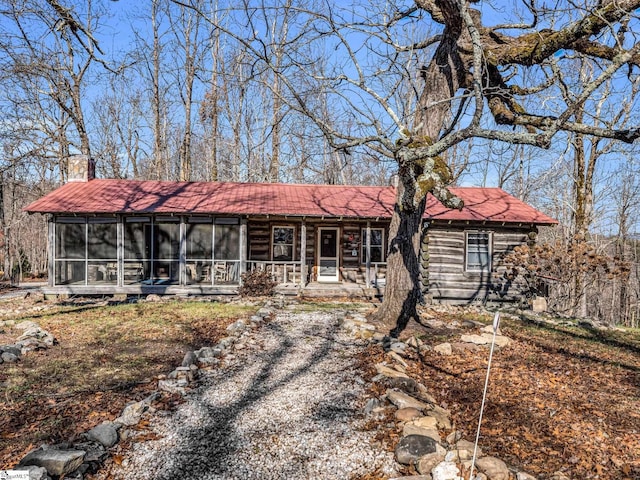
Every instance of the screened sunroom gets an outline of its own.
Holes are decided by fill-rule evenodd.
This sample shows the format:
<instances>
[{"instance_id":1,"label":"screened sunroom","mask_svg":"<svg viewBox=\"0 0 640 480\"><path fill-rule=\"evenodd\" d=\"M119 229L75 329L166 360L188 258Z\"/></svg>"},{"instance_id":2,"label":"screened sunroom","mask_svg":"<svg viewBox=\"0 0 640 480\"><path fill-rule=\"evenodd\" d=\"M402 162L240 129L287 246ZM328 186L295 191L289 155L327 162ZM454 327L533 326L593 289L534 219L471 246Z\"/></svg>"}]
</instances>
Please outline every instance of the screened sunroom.
<instances>
[{"instance_id":1,"label":"screened sunroom","mask_svg":"<svg viewBox=\"0 0 640 480\"><path fill-rule=\"evenodd\" d=\"M240 284L241 262L241 220L236 217L150 215L146 216L77 216L73 217L57 216L52 223L54 286L72 285L77 286L103 285L126 286L153 286L192 285L205 286L236 285Z\"/></svg>"}]
</instances>

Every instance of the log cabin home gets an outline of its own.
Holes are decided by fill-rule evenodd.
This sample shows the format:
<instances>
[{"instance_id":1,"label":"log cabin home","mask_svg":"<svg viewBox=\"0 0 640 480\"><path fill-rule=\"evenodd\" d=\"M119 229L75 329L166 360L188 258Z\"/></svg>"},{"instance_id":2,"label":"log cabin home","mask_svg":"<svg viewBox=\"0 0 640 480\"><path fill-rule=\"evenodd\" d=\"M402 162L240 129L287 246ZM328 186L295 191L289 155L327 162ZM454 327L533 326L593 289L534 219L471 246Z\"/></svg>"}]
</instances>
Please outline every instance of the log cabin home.
<instances>
[{"instance_id":1,"label":"log cabin home","mask_svg":"<svg viewBox=\"0 0 640 480\"><path fill-rule=\"evenodd\" d=\"M69 182L26 207L27 212L48 215L49 281L44 293L89 295L138 294L216 295L237 293L243 272L264 268L276 281L280 292L308 296L378 296L384 293L389 226L395 199L395 187L214 182L180 182L94 179L92 163L83 157L74 157L69 166ZM425 293L431 301L453 303L517 299L520 290L504 278L500 259L517 245L534 241L539 227L556 224L555 220L497 188L476 188L458 187L451 190L466 203L461 211L447 209L429 196L424 219L421 277Z\"/></svg>"}]
</instances>

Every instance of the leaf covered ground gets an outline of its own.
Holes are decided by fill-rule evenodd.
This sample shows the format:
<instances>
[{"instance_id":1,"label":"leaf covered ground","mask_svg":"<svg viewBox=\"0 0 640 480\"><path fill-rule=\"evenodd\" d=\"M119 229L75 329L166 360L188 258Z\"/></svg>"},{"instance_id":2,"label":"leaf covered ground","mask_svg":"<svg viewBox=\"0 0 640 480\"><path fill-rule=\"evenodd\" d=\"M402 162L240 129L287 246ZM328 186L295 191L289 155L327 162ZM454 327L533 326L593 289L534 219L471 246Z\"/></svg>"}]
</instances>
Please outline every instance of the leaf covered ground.
<instances>
[{"instance_id":1,"label":"leaf covered ground","mask_svg":"<svg viewBox=\"0 0 640 480\"><path fill-rule=\"evenodd\" d=\"M573 479L640 480L640 330L597 329L575 325L554 324L523 316L502 319L501 331L515 341L511 345L494 353L489 386L479 442L485 453L499 457L511 465L543 479L548 478L556 471L562 471ZM487 347L448 356L429 351L416 358L409 370L413 377L419 378L451 412L457 428L467 440L474 441L486 374L489 352ZM471 333L462 327L412 330L428 344L435 345L444 341L454 342L464 333ZM454 313L424 312L429 316L448 323L461 324L462 317ZM492 320L488 317L478 319L488 323Z\"/></svg>"},{"instance_id":2,"label":"leaf covered ground","mask_svg":"<svg viewBox=\"0 0 640 480\"><path fill-rule=\"evenodd\" d=\"M538 321L533 317L509 317L502 320L501 331L515 342L495 353L479 443L487 454L493 455L544 480L560 469L573 479L640 480L640 330L600 330L578 326L566 326ZM126 403L147 396L156 386L152 378L170 371L179 364L186 350L215 342L234 319L251 313L252 307L200 302L175 302L120 304L85 302L55 304L34 300L0 301L0 320L33 320L54 334L60 343L49 350L27 354L18 365L0 365L0 469L12 467L27 451L43 443L65 441L107 419L115 419ZM429 351L414 357L409 370L414 378L419 378L450 411L457 428L467 440L474 440L488 360L488 348L445 356ZM416 335L429 345L455 340L463 333L472 333L462 326L465 318L490 323L491 317L426 310L424 315L443 322L446 327L427 329L413 325L402 336ZM388 417L379 425L381 438L392 449L400 433L392 427L394 417ZM373 364L384 357L379 346L371 346L361 360L373 377ZM17 332L10 327L0 327L0 344L13 342ZM342 308L346 305L315 302L298 306L311 309Z\"/></svg>"},{"instance_id":3,"label":"leaf covered ground","mask_svg":"<svg viewBox=\"0 0 640 480\"><path fill-rule=\"evenodd\" d=\"M226 325L249 314L256 308L232 304L178 301L151 303L115 303L80 301L58 304L28 299L24 300L7 300L0 302L0 320L33 321L56 336L58 344L46 350L27 353L18 364L0 364L0 470L12 467L31 449L45 443L65 442L105 420L114 420L128 402L144 398L156 388L155 376L168 373L180 364L186 351L214 343L225 334ZM11 326L0 327L0 344L12 344L22 331Z\"/></svg>"}]
</instances>

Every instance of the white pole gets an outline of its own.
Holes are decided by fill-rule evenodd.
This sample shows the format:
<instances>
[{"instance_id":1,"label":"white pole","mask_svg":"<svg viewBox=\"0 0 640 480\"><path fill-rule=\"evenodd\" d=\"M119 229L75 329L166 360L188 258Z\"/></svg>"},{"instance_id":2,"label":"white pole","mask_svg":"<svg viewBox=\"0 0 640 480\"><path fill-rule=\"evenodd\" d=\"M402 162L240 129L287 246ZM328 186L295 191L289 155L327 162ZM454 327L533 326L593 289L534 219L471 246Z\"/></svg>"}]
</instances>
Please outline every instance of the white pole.
<instances>
[{"instance_id":1,"label":"white pole","mask_svg":"<svg viewBox=\"0 0 640 480\"><path fill-rule=\"evenodd\" d=\"M490 354L488 364L485 382L481 407L476 436L469 480L474 480L473 474L477 453L480 432L483 413L488 386L491 365L495 342L500 320L500 313L496 311L493 322L493 337L490 350Z\"/></svg>"}]
</instances>

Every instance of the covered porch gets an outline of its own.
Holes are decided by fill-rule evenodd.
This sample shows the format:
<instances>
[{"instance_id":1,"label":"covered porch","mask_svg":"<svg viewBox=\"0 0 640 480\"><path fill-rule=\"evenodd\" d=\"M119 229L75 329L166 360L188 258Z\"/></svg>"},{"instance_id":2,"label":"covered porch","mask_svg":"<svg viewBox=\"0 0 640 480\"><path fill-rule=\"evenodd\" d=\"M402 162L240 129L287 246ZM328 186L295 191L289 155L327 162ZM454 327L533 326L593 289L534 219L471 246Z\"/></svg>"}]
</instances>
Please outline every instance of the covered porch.
<instances>
[{"instance_id":1,"label":"covered porch","mask_svg":"<svg viewBox=\"0 0 640 480\"><path fill-rule=\"evenodd\" d=\"M116 215L51 216L49 224L49 285L42 290L50 294L106 295L113 294L149 294L206 295L237 293L243 272L259 269L267 271L278 285L277 291L281 293L328 296L379 295L384 284L386 266L384 262L386 231L385 223L354 219L342 220L317 218L186 215Z\"/></svg>"}]
</instances>

